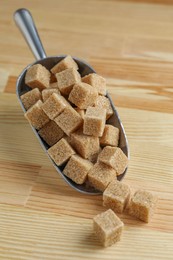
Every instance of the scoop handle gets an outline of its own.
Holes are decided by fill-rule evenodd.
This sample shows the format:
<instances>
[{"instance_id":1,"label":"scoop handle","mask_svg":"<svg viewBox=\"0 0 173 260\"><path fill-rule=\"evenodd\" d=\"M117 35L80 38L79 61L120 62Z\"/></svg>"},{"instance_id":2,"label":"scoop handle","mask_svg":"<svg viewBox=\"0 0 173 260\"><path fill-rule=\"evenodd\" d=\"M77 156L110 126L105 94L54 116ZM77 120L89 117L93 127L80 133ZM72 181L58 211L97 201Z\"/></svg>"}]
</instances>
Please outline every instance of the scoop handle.
<instances>
[{"instance_id":1,"label":"scoop handle","mask_svg":"<svg viewBox=\"0 0 173 260\"><path fill-rule=\"evenodd\" d=\"M47 57L45 52L39 36L37 30L35 26L34 21L30 12L26 9L22 8L15 11L14 16L14 20L16 24L20 30L24 37L28 45L36 59L37 60L39 60Z\"/></svg>"}]
</instances>

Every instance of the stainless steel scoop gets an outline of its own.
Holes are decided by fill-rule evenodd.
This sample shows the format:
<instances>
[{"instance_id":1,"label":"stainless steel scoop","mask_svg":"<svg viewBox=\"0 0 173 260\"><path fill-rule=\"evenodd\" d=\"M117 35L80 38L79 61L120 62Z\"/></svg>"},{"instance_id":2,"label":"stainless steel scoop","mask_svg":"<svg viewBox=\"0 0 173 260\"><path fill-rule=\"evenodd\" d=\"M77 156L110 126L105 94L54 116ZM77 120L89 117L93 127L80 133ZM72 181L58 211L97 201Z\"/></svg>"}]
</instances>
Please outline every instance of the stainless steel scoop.
<instances>
[{"instance_id":1,"label":"stainless steel scoop","mask_svg":"<svg viewBox=\"0 0 173 260\"><path fill-rule=\"evenodd\" d=\"M14 14L14 19L25 39L37 61L29 65L23 70L19 77L17 81L16 88L16 93L18 97L21 106L24 112L26 111L21 101L20 96L31 89L25 84L25 75L28 68L35 64L41 64L49 70L56 64L66 56L59 56L47 57L38 34L38 33L31 15L29 11L25 9L18 9ZM101 194L101 192L96 190L89 186L84 184L83 185L79 185L75 183L63 174L63 170L64 166L58 167L54 162L48 155L47 150L49 147L44 140L40 137L35 129L31 127L38 139L40 143L57 171L71 187L78 191L82 193L88 194L95 195ZM108 121L108 123L113 125L119 128L120 132L120 137L119 146L123 151L129 159L129 152L127 138L122 124L117 111L111 99L109 94L107 94L112 106L114 114ZM79 67L79 72L82 77L90 73L96 72L91 66L85 62L77 58L73 57ZM118 180L122 180L125 175L127 168L119 177L118 175Z\"/></svg>"}]
</instances>

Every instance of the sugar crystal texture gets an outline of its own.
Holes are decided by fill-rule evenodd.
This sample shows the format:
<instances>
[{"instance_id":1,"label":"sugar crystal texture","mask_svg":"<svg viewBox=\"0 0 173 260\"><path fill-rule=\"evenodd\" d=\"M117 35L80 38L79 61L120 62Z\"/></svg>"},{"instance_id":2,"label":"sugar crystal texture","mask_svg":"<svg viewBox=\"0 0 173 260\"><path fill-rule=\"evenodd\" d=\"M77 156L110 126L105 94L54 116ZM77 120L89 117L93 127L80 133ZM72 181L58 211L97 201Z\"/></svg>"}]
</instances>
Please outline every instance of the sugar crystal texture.
<instances>
[{"instance_id":1,"label":"sugar crystal texture","mask_svg":"<svg viewBox=\"0 0 173 260\"><path fill-rule=\"evenodd\" d=\"M66 135L65 134L63 138L73 147L72 140L71 141L71 136Z\"/></svg>"},{"instance_id":2,"label":"sugar crystal texture","mask_svg":"<svg viewBox=\"0 0 173 260\"><path fill-rule=\"evenodd\" d=\"M99 151L95 152L97 153L91 154L88 158L88 160L95 164L97 161L99 153L103 150L101 148L100 146Z\"/></svg>"},{"instance_id":3,"label":"sugar crystal texture","mask_svg":"<svg viewBox=\"0 0 173 260\"><path fill-rule=\"evenodd\" d=\"M92 86L96 89L97 89L98 93L101 95L106 95L106 82L105 78L104 78L101 76L95 73L90 73L92 74L89 74L83 77L82 80L84 82Z\"/></svg>"},{"instance_id":4,"label":"sugar crystal texture","mask_svg":"<svg viewBox=\"0 0 173 260\"><path fill-rule=\"evenodd\" d=\"M49 122L49 118L48 117L44 112L42 108L43 103L42 102L41 100L38 100L34 105L27 110L25 114L24 114L26 119L29 121L32 126L38 130L44 126L45 124Z\"/></svg>"},{"instance_id":5,"label":"sugar crystal texture","mask_svg":"<svg viewBox=\"0 0 173 260\"><path fill-rule=\"evenodd\" d=\"M90 170L88 174L88 179L91 185L96 189L102 191L104 191L110 182L116 179L116 171L111 167L101 162L97 162Z\"/></svg>"},{"instance_id":6,"label":"sugar crystal texture","mask_svg":"<svg viewBox=\"0 0 173 260\"><path fill-rule=\"evenodd\" d=\"M88 107L86 111L86 113L84 117L83 133L87 135L89 135L101 137L103 133L105 125L106 115L106 111L105 109L101 109L96 107Z\"/></svg>"},{"instance_id":7,"label":"sugar crystal texture","mask_svg":"<svg viewBox=\"0 0 173 260\"><path fill-rule=\"evenodd\" d=\"M76 183L79 184L83 184L86 180L88 172L93 165L91 162L85 159L84 159L78 155L73 155L68 162L63 171L64 174L71 179Z\"/></svg>"},{"instance_id":8,"label":"sugar crystal texture","mask_svg":"<svg viewBox=\"0 0 173 260\"><path fill-rule=\"evenodd\" d=\"M62 96L55 93L53 93L44 103L42 107L44 111L51 120L52 120L57 116L65 109L66 105L66 104L63 97Z\"/></svg>"},{"instance_id":9,"label":"sugar crystal texture","mask_svg":"<svg viewBox=\"0 0 173 260\"><path fill-rule=\"evenodd\" d=\"M77 107L73 109L77 110L75 111L78 112L80 116L84 119L85 111L84 109L81 109Z\"/></svg>"},{"instance_id":10,"label":"sugar crystal texture","mask_svg":"<svg viewBox=\"0 0 173 260\"><path fill-rule=\"evenodd\" d=\"M78 129L77 131L71 134L71 141L72 145L74 148L83 158L88 159L93 155L100 152L99 138L97 137L84 135L82 129Z\"/></svg>"},{"instance_id":11,"label":"sugar crystal texture","mask_svg":"<svg viewBox=\"0 0 173 260\"><path fill-rule=\"evenodd\" d=\"M54 88L51 89L51 88L47 89L44 89L42 92L42 96L44 103L53 93L60 94L60 91L58 89Z\"/></svg>"},{"instance_id":12,"label":"sugar crystal texture","mask_svg":"<svg viewBox=\"0 0 173 260\"><path fill-rule=\"evenodd\" d=\"M58 89L58 87L57 82L52 82L54 83L50 83L49 88L50 89Z\"/></svg>"},{"instance_id":13,"label":"sugar crystal texture","mask_svg":"<svg viewBox=\"0 0 173 260\"><path fill-rule=\"evenodd\" d=\"M67 69L72 68L76 69L77 70L78 70L78 66L77 64L69 54L68 56L67 56L55 65L51 70L52 73L55 74Z\"/></svg>"},{"instance_id":14,"label":"sugar crystal texture","mask_svg":"<svg viewBox=\"0 0 173 260\"><path fill-rule=\"evenodd\" d=\"M119 180L115 180L111 182L105 190L103 194L103 205L107 207L108 208L110 208L116 212L121 213L123 212L130 198L130 189L128 185L118 181Z\"/></svg>"},{"instance_id":15,"label":"sugar crystal texture","mask_svg":"<svg viewBox=\"0 0 173 260\"><path fill-rule=\"evenodd\" d=\"M84 83L81 82L74 85L72 90L69 95L69 101L71 102L81 109L85 109L90 106L93 106L98 96L98 94L97 90L93 88L93 87L88 84Z\"/></svg>"},{"instance_id":16,"label":"sugar crystal texture","mask_svg":"<svg viewBox=\"0 0 173 260\"><path fill-rule=\"evenodd\" d=\"M98 160L110 166L116 170L117 174L118 175L122 174L126 168L128 164L128 159L127 157L119 147L117 147L105 146L102 151L99 155Z\"/></svg>"},{"instance_id":17,"label":"sugar crystal texture","mask_svg":"<svg viewBox=\"0 0 173 260\"><path fill-rule=\"evenodd\" d=\"M103 134L100 138L100 142L101 146L113 146L117 147L118 146L119 138L119 129L111 125L107 124L106 123Z\"/></svg>"},{"instance_id":18,"label":"sugar crystal texture","mask_svg":"<svg viewBox=\"0 0 173 260\"><path fill-rule=\"evenodd\" d=\"M49 155L55 163L59 166L60 166L64 163L68 161L73 154L75 154L75 152L69 144L64 138L63 138L58 141L58 142L48 149L48 153Z\"/></svg>"},{"instance_id":19,"label":"sugar crystal texture","mask_svg":"<svg viewBox=\"0 0 173 260\"><path fill-rule=\"evenodd\" d=\"M105 247L111 246L112 245L120 240L123 229L124 224L123 223L114 212L110 209L108 209L108 210L97 215L93 218L93 230L101 244Z\"/></svg>"},{"instance_id":20,"label":"sugar crystal texture","mask_svg":"<svg viewBox=\"0 0 173 260\"><path fill-rule=\"evenodd\" d=\"M38 89L42 90L49 87L50 76L50 72L43 66L40 64L36 64L34 65L33 65L27 70L25 78L25 84L31 87L32 88L40 88Z\"/></svg>"},{"instance_id":21,"label":"sugar crystal texture","mask_svg":"<svg viewBox=\"0 0 173 260\"><path fill-rule=\"evenodd\" d=\"M68 95L72 89L74 84L81 81L81 78L79 73L76 69L72 68L68 68L70 69L63 70L62 72L56 73L56 75L58 87L61 93L65 95Z\"/></svg>"},{"instance_id":22,"label":"sugar crystal texture","mask_svg":"<svg viewBox=\"0 0 173 260\"><path fill-rule=\"evenodd\" d=\"M135 193L132 197L128 206L128 211L130 215L135 217L143 221L149 223L154 213L157 203L157 197L150 192L148 191L143 190L139 190L135 192Z\"/></svg>"},{"instance_id":23,"label":"sugar crystal texture","mask_svg":"<svg viewBox=\"0 0 173 260\"><path fill-rule=\"evenodd\" d=\"M108 119L113 115L113 111L110 101L107 97L99 95L96 100L95 103L95 107L97 107L101 108L106 109L106 119Z\"/></svg>"},{"instance_id":24,"label":"sugar crystal texture","mask_svg":"<svg viewBox=\"0 0 173 260\"><path fill-rule=\"evenodd\" d=\"M64 135L64 133L60 127L59 129L59 126L53 121L51 121L49 122L41 128L38 132L39 134L48 145L51 146L58 142Z\"/></svg>"},{"instance_id":25,"label":"sugar crystal texture","mask_svg":"<svg viewBox=\"0 0 173 260\"><path fill-rule=\"evenodd\" d=\"M42 99L41 93L38 88L35 88L31 90L20 96L22 102L26 110L27 110L39 100L43 100Z\"/></svg>"},{"instance_id":26,"label":"sugar crystal texture","mask_svg":"<svg viewBox=\"0 0 173 260\"><path fill-rule=\"evenodd\" d=\"M82 117L71 107L69 106L70 107L66 107L62 113L57 117L56 116L55 121L62 130L68 135L69 135L77 129L82 125L83 121Z\"/></svg>"}]
</instances>

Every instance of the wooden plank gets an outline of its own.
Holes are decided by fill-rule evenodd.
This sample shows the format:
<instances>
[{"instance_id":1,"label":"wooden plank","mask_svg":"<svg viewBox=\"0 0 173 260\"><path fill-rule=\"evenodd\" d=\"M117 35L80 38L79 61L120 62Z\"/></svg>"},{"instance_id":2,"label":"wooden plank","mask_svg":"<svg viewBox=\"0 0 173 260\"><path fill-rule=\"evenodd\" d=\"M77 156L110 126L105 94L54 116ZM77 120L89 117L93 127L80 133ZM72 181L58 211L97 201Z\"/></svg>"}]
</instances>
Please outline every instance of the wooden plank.
<instances>
[{"instance_id":1,"label":"wooden plank","mask_svg":"<svg viewBox=\"0 0 173 260\"><path fill-rule=\"evenodd\" d=\"M37 25L46 50L49 55L64 54L71 54L89 60L91 56L95 55L97 57L104 55L104 57L119 57L123 55L123 46L128 44L128 38L139 37L155 41L168 41L168 50L172 44L172 11L170 6L162 6L151 4L147 4L111 1L110 0L108 5L107 1L89 1L90 5L85 2L82 5L80 0L68 1L68 5L60 2L57 9L48 3L44 2L44 9L40 10L40 1L37 1L33 6L32 2L27 2L25 7L30 9L33 13ZM25 42L22 38L18 30L11 21L13 11L20 6L20 0L15 0L9 5L7 1L3 1L3 8L4 12L1 12L1 20L0 29L1 33L0 56L0 66L6 70L12 75L16 76L21 72L23 68L34 60ZM42 10L47 10L44 15ZM14 61L12 66L10 61ZM56 0L54 4L56 7ZM49 15L51 12L51 18Z\"/></svg>"},{"instance_id":2,"label":"wooden plank","mask_svg":"<svg viewBox=\"0 0 173 260\"><path fill-rule=\"evenodd\" d=\"M29 165L16 163L5 161L7 162L1 161L0 164L1 165L0 172L0 203L2 203L14 205L20 205L25 206L26 202L30 195L32 187L38 175L40 167L35 165L27 164Z\"/></svg>"},{"instance_id":3,"label":"wooden plank","mask_svg":"<svg viewBox=\"0 0 173 260\"><path fill-rule=\"evenodd\" d=\"M8 80L6 86L5 84L4 92L7 93L16 93L16 85L17 77L13 76L9 76L11 77L8 77Z\"/></svg>"},{"instance_id":4,"label":"wooden plank","mask_svg":"<svg viewBox=\"0 0 173 260\"><path fill-rule=\"evenodd\" d=\"M25 1L25 7L31 10L46 51L48 55L69 54L79 57L87 61L94 67L96 71L107 79L108 89L118 110L126 131L130 147L131 157L128 171L124 181L130 185L133 192L138 189L146 189L155 193L159 196L158 206L151 222L146 224L131 217L125 212L119 216L125 224L122 240L114 246L105 249L100 246L92 231L92 217L106 209L102 205L102 196L88 196L80 194L69 187L55 170L32 132L28 123L24 117L15 93L17 77L26 66L35 60L20 33L12 21L12 14L21 4L20 0L9 1L1 0L0 29L0 156L0 259L93 259L123 259L127 260L136 259L172 259L173 253L173 170L172 166L173 138L172 132L173 126L173 30L172 1L151 0L131 1L84 0L46 1L42 0L32 1Z\"/></svg>"},{"instance_id":5,"label":"wooden plank","mask_svg":"<svg viewBox=\"0 0 173 260\"><path fill-rule=\"evenodd\" d=\"M172 245L173 239L173 234L161 231L157 231L150 229L144 230L140 224L133 226L125 225L124 232L122 240L115 245L109 248L103 249L95 237L92 231L92 220L85 218L85 219L74 217L65 216L62 214L56 214L48 213L36 210L30 210L23 208L1 205L0 208L0 233L1 231L0 242L1 246L0 255L1 259L28 259L47 259L45 260L61 259L65 260L70 259L109 259L118 259L123 260L140 259L172 259L173 249Z\"/></svg>"},{"instance_id":6,"label":"wooden plank","mask_svg":"<svg viewBox=\"0 0 173 260\"><path fill-rule=\"evenodd\" d=\"M44 209L44 211L51 211L56 213L60 213L72 216L84 217L92 217L98 212L103 210L101 197L92 197L78 194L65 184L62 178L58 175L42 150L31 130L26 120L22 115L22 112L17 102L15 95L11 94L2 94L2 101L0 113L1 123L0 155L4 162L4 168L8 168L7 172L2 170L2 180L5 183L1 186L8 187L14 195L11 182L18 190L19 194L23 195L22 190L18 189L17 183L21 183L22 173L29 174L29 169L26 170L25 165L36 167L38 177L33 179L31 191L26 191L27 199L25 203L26 207L37 209ZM160 197L159 210L155 217L153 224L147 226L155 229L163 229L170 232L173 221L170 214L173 214L173 201L172 184L171 180L173 172L172 167L172 157L173 139L172 135L173 123L173 119L172 114L162 113L125 108L119 108L118 110L124 124L127 134L131 151L131 161L129 170L126 179L127 183L131 183L132 187L139 188L145 188L158 193ZM3 190L3 199L5 203L15 204L9 198ZM129 224L137 222L125 216L123 218ZM29 182L24 180L23 186L20 188L25 190L25 186ZM17 171L13 166L19 164ZM32 167L30 169L31 173L35 174ZM13 128L13 133L9 130ZM10 106L7 104L10 100ZM10 162L11 168L8 167Z\"/></svg>"}]
</instances>

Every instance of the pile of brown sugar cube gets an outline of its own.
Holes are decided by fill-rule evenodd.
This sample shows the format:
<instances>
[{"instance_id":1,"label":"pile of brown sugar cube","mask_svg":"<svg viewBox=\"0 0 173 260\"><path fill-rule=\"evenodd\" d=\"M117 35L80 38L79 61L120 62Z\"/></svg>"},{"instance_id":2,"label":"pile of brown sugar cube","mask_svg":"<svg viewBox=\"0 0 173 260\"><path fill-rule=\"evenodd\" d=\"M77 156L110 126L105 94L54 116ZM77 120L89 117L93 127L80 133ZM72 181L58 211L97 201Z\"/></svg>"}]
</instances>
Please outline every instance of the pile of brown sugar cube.
<instances>
[{"instance_id":1,"label":"pile of brown sugar cube","mask_svg":"<svg viewBox=\"0 0 173 260\"><path fill-rule=\"evenodd\" d=\"M108 246L119 240L121 235L123 224L121 220L116 216L114 212L122 212L129 204L129 213L147 222L155 205L155 200L151 195L144 191L138 191L132 198L130 195L130 190L128 186L117 181L117 176L122 174L126 168L128 163L128 158L118 146L119 142L119 129L112 125L108 124L107 120L113 115L113 110L110 102L106 95L106 82L104 78L95 73L88 74L82 78L78 71L78 66L71 56L67 56L49 70L40 64L33 65L27 70L25 78L25 84L30 87L30 91L23 94L20 98L26 110L25 116L32 126L37 130L39 135L49 146L47 152L57 166L64 166L63 174L79 185L87 182L94 188L103 192L103 205L110 209L94 218L94 230L100 240L104 246Z\"/></svg>"},{"instance_id":2,"label":"pile of brown sugar cube","mask_svg":"<svg viewBox=\"0 0 173 260\"><path fill-rule=\"evenodd\" d=\"M106 83L105 79L96 73L92 73L81 78L81 76L78 71L78 66L71 56L67 56L56 64L50 71L40 64L33 65L27 70L25 78L25 83L32 89L20 97L26 110L25 116L33 127L38 130L38 134L49 145L48 153L57 166L65 165L63 173L74 182L78 184L84 184L87 180L94 188L103 192L110 182L122 174L127 166L128 158L118 146L119 140L119 129L107 123L107 121L113 114L113 110L110 102L106 95ZM54 76L54 82L50 83L53 76Z\"/></svg>"}]
</instances>

